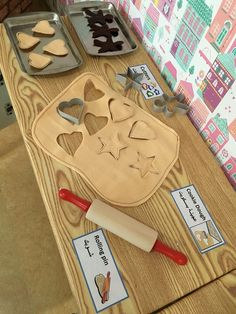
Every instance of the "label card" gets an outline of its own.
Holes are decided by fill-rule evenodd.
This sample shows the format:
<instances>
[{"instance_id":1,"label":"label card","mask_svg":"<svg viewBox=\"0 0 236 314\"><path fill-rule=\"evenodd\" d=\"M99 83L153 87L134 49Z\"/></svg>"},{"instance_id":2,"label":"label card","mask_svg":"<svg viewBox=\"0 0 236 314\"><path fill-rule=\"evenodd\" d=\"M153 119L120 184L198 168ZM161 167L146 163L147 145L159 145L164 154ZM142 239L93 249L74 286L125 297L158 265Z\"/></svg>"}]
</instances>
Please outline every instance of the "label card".
<instances>
[{"instance_id":1,"label":"label card","mask_svg":"<svg viewBox=\"0 0 236 314\"><path fill-rule=\"evenodd\" d=\"M97 230L81 236L73 240L73 244L88 288L96 311L99 312L127 298L128 294L121 278L116 264L102 229Z\"/></svg>"},{"instance_id":2,"label":"label card","mask_svg":"<svg viewBox=\"0 0 236 314\"><path fill-rule=\"evenodd\" d=\"M143 65L138 65L130 67L129 67L133 73L143 73L144 75L142 80L141 81L142 86L141 91L145 99L150 99L155 98L162 95L163 93L162 89L161 88L157 82L155 78L151 72L146 64L141 64Z\"/></svg>"},{"instance_id":3,"label":"label card","mask_svg":"<svg viewBox=\"0 0 236 314\"><path fill-rule=\"evenodd\" d=\"M204 253L224 244L226 244L220 232L214 222L207 209L194 186L190 185L171 192L172 197L174 200L188 227L195 242L200 252Z\"/></svg>"}]
</instances>

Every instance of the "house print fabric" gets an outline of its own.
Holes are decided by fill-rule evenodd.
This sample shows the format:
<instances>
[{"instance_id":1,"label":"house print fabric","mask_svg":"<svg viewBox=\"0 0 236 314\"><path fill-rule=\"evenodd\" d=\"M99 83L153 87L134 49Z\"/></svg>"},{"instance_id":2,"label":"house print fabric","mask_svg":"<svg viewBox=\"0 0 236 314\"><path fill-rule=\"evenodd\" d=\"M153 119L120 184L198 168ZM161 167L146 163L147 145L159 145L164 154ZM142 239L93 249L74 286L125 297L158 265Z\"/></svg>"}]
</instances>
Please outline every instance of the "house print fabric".
<instances>
[{"instance_id":1,"label":"house print fabric","mask_svg":"<svg viewBox=\"0 0 236 314\"><path fill-rule=\"evenodd\" d=\"M186 103L190 104L189 118L202 136L217 159L222 169L236 190L236 84L236 0L131 0L119 0L113 2L121 12L131 23L134 30L165 78L172 91L179 93L184 93Z\"/></svg>"},{"instance_id":2,"label":"house print fabric","mask_svg":"<svg viewBox=\"0 0 236 314\"><path fill-rule=\"evenodd\" d=\"M135 32L155 63L159 68L163 76L173 92L184 93L186 103L190 105L189 117L210 148L232 185L236 190L236 78L236 0L115 0L111 1L131 24Z\"/></svg>"},{"instance_id":3,"label":"house print fabric","mask_svg":"<svg viewBox=\"0 0 236 314\"><path fill-rule=\"evenodd\" d=\"M178 26L178 30L172 43L170 51L180 67L185 71L188 69L191 62L194 56L197 51L198 46L202 38L207 27L210 25L212 17L212 9L210 9L204 1L198 1L192 0L187 3L185 11Z\"/></svg>"}]
</instances>

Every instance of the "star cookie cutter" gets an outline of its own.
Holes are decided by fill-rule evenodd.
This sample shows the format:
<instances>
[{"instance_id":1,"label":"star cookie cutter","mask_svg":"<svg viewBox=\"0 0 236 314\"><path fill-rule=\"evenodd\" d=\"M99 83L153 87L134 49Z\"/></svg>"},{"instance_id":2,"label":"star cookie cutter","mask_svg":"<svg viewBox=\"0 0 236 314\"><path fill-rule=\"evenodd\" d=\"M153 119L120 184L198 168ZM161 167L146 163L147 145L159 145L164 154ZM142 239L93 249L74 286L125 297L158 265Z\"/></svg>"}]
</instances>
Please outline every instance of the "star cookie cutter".
<instances>
[{"instance_id":1,"label":"star cookie cutter","mask_svg":"<svg viewBox=\"0 0 236 314\"><path fill-rule=\"evenodd\" d=\"M116 80L119 81L124 88L125 92L126 91L131 88L135 88L136 90L140 90L142 85L141 86L141 81L144 75L143 73L136 73L131 70L129 66L127 72L128 73L117 73L116 76Z\"/></svg>"},{"instance_id":2,"label":"star cookie cutter","mask_svg":"<svg viewBox=\"0 0 236 314\"><path fill-rule=\"evenodd\" d=\"M170 96L166 94L163 94L163 95L154 100L153 107L153 111L158 112L163 112L166 117L170 117L175 113L177 113L183 115L187 114L187 113L189 110L189 106L181 102L185 99L183 98L185 98L183 94L179 94L174 96ZM169 108L169 103L173 101L175 100L178 102L177 103L171 111Z\"/></svg>"},{"instance_id":3,"label":"star cookie cutter","mask_svg":"<svg viewBox=\"0 0 236 314\"><path fill-rule=\"evenodd\" d=\"M74 98L68 101L64 101L58 104L57 111L60 116L70 122L74 124L80 124L80 120L83 112L84 107L84 103L81 99L77 98ZM78 117L76 117L63 111L65 108L69 108L76 105L79 105L80 109Z\"/></svg>"}]
</instances>

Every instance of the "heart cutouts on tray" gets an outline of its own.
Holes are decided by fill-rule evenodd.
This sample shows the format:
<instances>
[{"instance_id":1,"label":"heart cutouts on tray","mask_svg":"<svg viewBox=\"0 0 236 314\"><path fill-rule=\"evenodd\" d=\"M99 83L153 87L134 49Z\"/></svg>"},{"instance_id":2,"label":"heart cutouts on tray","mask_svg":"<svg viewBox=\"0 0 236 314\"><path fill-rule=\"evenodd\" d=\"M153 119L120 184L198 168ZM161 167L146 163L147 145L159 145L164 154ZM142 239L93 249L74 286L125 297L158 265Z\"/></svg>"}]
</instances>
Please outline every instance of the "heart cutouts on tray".
<instances>
[{"instance_id":1,"label":"heart cutouts on tray","mask_svg":"<svg viewBox=\"0 0 236 314\"><path fill-rule=\"evenodd\" d=\"M84 97L85 101L94 101L99 99L104 96L104 94L101 90L97 89L96 88L91 80L87 80L85 84L84 91Z\"/></svg>"},{"instance_id":2,"label":"heart cutouts on tray","mask_svg":"<svg viewBox=\"0 0 236 314\"><path fill-rule=\"evenodd\" d=\"M87 129L89 134L92 135L96 134L99 131L105 127L108 121L108 118L103 116L96 116L90 113L85 114L84 123Z\"/></svg>"},{"instance_id":3,"label":"heart cutouts on tray","mask_svg":"<svg viewBox=\"0 0 236 314\"><path fill-rule=\"evenodd\" d=\"M29 64L33 67L38 69L42 69L46 67L52 62L52 58L48 56L44 56L33 52L29 54L28 57Z\"/></svg>"},{"instance_id":4,"label":"heart cutouts on tray","mask_svg":"<svg viewBox=\"0 0 236 314\"><path fill-rule=\"evenodd\" d=\"M135 139L140 139L151 140L156 138L155 132L154 131L148 124L143 121L135 121L133 124L129 134L129 137Z\"/></svg>"},{"instance_id":5,"label":"heart cutouts on tray","mask_svg":"<svg viewBox=\"0 0 236 314\"><path fill-rule=\"evenodd\" d=\"M40 39L36 37L31 36L22 32L17 32L16 36L18 41L18 45L20 49L29 49L33 47L39 42L40 42Z\"/></svg>"},{"instance_id":6,"label":"heart cutouts on tray","mask_svg":"<svg viewBox=\"0 0 236 314\"><path fill-rule=\"evenodd\" d=\"M57 56L64 56L68 54L68 50L65 45L65 42L61 39L57 39L52 41L43 47L43 51Z\"/></svg>"},{"instance_id":7,"label":"heart cutouts on tray","mask_svg":"<svg viewBox=\"0 0 236 314\"><path fill-rule=\"evenodd\" d=\"M133 116L134 114L134 108L125 103L121 105L119 101L119 100L110 99L108 104L111 116L111 119L115 122L117 122L125 120Z\"/></svg>"},{"instance_id":8,"label":"heart cutouts on tray","mask_svg":"<svg viewBox=\"0 0 236 314\"><path fill-rule=\"evenodd\" d=\"M57 142L69 155L74 156L75 153L79 147L82 142L83 138L83 136L81 132L74 132L71 134L66 134L68 133L60 134L57 138Z\"/></svg>"},{"instance_id":9,"label":"heart cutouts on tray","mask_svg":"<svg viewBox=\"0 0 236 314\"><path fill-rule=\"evenodd\" d=\"M55 34L55 29L51 26L47 20L41 20L43 21L39 21L32 29L32 31L38 33L46 35L51 35Z\"/></svg>"}]
</instances>

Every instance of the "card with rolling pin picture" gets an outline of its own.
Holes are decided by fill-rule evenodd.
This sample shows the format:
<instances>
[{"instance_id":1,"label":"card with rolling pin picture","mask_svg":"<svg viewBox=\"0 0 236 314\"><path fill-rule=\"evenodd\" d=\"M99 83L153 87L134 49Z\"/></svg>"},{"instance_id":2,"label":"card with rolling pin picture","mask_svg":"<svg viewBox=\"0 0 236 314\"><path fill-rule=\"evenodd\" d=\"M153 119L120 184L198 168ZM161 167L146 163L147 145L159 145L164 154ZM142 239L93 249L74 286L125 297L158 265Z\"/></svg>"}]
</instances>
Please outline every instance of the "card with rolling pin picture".
<instances>
[{"instance_id":1,"label":"card with rolling pin picture","mask_svg":"<svg viewBox=\"0 0 236 314\"><path fill-rule=\"evenodd\" d=\"M129 297L128 294L120 275L116 263L109 247L102 229L99 229L74 239L73 240L73 244L88 288L96 311L99 312Z\"/></svg>"}]
</instances>

